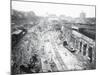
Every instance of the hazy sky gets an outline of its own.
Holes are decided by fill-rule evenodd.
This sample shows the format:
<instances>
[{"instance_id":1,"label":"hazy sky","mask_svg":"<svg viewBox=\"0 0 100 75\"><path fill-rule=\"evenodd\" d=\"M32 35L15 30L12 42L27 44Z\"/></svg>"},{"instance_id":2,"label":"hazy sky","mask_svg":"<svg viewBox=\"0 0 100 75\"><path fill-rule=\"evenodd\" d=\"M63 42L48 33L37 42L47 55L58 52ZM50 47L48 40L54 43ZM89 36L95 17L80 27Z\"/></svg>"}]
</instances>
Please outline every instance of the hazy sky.
<instances>
[{"instance_id":1,"label":"hazy sky","mask_svg":"<svg viewBox=\"0 0 100 75\"><path fill-rule=\"evenodd\" d=\"M12 1L12 9L15 9L21 11L34 11L36 15L42 16L46 16L48 14L56 14L57 16L64 15L74 17L79 17L79 16L81 12L85 12L87 17L95 17L95 7L93 6L87 6L73 5L66 5L68 4L65 5L61 4L57 4L43 3L28 2L15 1Z\"/></svg>"}]
</instances>

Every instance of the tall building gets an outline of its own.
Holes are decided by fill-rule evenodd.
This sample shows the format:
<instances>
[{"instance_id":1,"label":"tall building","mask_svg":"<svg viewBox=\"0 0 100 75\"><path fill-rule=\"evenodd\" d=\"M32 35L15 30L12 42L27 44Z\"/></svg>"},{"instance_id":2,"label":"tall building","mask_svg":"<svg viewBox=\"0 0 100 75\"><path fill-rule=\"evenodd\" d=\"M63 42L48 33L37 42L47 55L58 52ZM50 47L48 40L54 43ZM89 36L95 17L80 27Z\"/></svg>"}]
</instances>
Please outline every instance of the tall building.
<instances>
[{"instance_id":1,"label":"tall building","mask_svg":"<svg viewBox=\"0 0 100 75\"><path fill-rule=\"evenodd\" d=\"M81 12L80 15L80 19L85 19L86 18L86 14L83 12Z\"/></svg>"}]
</instances>

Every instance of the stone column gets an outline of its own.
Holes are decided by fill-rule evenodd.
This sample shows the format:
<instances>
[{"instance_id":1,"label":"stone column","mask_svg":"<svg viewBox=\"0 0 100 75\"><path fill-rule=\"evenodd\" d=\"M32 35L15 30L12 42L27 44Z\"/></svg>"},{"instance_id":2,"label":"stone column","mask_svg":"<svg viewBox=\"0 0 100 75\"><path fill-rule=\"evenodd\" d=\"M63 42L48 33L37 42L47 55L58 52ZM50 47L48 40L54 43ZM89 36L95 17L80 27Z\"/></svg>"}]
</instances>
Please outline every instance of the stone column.
<instances>
[{"instance_id":1,"label":"stone column","mask_svg":"<svg viewBox=\"0 0 100 75\"><path fill-rule=\"evenodd\" d=\"M76 50L76 42L77 40L75 38L74 46L74 50Z\"/></svg>"},{"instance_id":2,"label":"stone column","mask_svg":"<svg viewBox=\"0 0 100 75\"><path fill-rule=\"evenodd\" d=\"M95 65L96 61L95 63L96 57L96 50L94 49L96 49L94 45L92 48L93 50L92 54L93 52L92 61Z\"/></svg>"},{"instance_id":3,"label":"stone column","mask_svg":"<svg viewBox=\"0 0 100 75\"><path fill-rule=\"evenodd\" d=\"M83 56L83 49L84 43L82 41L81 53Z\"/></svg>"},{"instance_id":4,"label":"stone column","mask_svg":"<svg viewBox=\"0 0 100 75\"><path fill-rule=\"evenodd\" d=\"M81 52L80 51L80 41L78 39L78 45L77 49L78 47L77 51L78 49L77 53Z\"/></svg>"},{"instance_id":5,"label":"stone column","mask_svg":"<svg viewBox=\"0 0 100 75\"><path fill-rule=\"evenodd\" d=\"M79 42L78 39L76 39L76 43L75 48L77 50L76 53L80 52L79 51L78 46Z\"/></svg>"}]
</instances>

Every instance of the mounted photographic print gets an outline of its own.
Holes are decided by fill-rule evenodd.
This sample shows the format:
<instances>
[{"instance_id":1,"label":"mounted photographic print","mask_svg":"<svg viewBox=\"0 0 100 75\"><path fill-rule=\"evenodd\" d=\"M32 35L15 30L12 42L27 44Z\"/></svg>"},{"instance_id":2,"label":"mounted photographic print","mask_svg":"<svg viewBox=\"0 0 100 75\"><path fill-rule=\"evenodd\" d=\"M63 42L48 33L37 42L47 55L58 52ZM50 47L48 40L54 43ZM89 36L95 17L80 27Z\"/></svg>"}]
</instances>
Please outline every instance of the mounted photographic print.
<instances>
[{"instance_id":1,"label":"mounted photographic print","mask_svg":"<svg viewBox=\"0 0 100 75\"><path fill-rule=\"evenodd\" d=\"M91 5L71 4L63 3L43 2L33 1L23 0L13 1L15 0L11 1L11 73L12 75L21 74L29 74L40 73L61 72L74 71L85 70L89 70L96 69L96 12L95 14L96 9L95 5Z\"/></svg>"}]
</instances>

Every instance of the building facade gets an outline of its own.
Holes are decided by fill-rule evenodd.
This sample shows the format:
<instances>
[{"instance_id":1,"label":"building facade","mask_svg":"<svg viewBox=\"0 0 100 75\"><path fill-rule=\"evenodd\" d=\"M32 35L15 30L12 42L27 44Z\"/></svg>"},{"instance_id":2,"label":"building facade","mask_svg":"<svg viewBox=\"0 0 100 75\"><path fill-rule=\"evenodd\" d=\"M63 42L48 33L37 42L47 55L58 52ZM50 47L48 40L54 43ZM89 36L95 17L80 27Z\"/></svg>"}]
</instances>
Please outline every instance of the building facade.
<instances>
[{"instance_id":1,"label":"building facade","mask_svg":"<svg viewBox=\"0 0 100 75\"><path fill-rule=\"evenodd\" d=\"M74 53L79 54L85 58L89 60L87 61L91 62L89 63L95 65L96 55L96 45L94 40L78 32L74 30L73 29L71 37L71 41L73 45L73 49L77 52Z\"/></svg>"}]
</instances>

